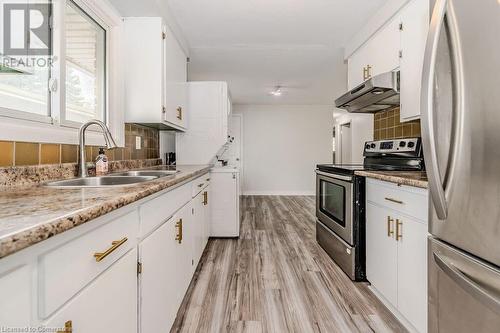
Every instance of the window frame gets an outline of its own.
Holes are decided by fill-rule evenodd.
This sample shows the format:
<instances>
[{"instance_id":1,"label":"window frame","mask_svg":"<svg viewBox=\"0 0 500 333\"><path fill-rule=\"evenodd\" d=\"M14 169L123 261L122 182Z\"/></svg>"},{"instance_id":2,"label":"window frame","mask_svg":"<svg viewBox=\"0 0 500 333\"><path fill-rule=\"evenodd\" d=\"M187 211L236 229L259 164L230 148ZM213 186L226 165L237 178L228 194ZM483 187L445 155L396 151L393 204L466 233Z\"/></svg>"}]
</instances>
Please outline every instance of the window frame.
<instances>
[{"instance_id":1,"label":"window frame","mask_svg":"<svg viewBox=\"0 0 500 333\"><path fill-rule=\"evenodd\" d=\"M53 66L51 70L48 89L55 81L57 89L50 91L48 111L48 116L40 115L23 111L0 108L0 140L78 144L78 129L82 124L78 122L67 120L65 107L66 91L65 83L66 67L65 49L66 41L64 27L66 1L71 1L105 30L105 39L104 90L103 117L118 145L124 146L124 121L123 106L124 84L122 80L123 75L121 65L122 18L113 6L106 0L52 0L52 42ZM94 131L89 131L87 141L90 145L101 145L105 143L99 128Z\"/></svg>"}]
</instances>

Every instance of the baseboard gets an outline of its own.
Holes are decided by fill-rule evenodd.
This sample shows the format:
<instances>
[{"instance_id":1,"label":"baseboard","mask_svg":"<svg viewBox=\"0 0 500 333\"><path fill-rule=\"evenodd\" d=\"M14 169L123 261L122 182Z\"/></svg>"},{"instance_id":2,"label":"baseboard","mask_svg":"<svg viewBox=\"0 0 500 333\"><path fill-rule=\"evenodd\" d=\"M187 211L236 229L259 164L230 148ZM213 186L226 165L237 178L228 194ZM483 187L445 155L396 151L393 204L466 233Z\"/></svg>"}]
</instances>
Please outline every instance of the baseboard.
<instances>
[{"instance_id":1,"label":"baseboard","mask_svg":"<svg viewBox=\"0 0 500 333\"><path fill-rule=\"evenodd\" d=\"M245 191L244 190L243 195L248 196L315 196L315 191Z\"/></svg>"}]
</instances>

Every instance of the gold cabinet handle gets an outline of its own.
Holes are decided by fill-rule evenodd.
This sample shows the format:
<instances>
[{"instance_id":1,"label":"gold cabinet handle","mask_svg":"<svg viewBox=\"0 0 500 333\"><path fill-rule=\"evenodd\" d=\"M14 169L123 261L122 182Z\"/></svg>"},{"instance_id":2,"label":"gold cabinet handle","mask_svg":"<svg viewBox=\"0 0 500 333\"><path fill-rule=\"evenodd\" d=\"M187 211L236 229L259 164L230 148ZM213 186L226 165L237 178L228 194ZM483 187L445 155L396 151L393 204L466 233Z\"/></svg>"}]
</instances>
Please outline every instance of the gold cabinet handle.
<instances>
[{"instance_id":1,"label":"gold cabinet handle","mask_svg":"<svg viewBox=\"0 0 500 333\"><path fill-rule=\"evenodd\" d=\"M114 241L112 242L112 246L105 251L103 252L98 252L94 253L94 257L97 263L101 261L113 252L119 247L127 241L129 239L126 237L118 241Z\"/></svg>"},{"instance_id":2,"label":"gold cabinet handle","mask_svg":"<svg viewBox=\"0 0 500 333\"><path fill-rule=\"evenodd\" d=\"M210 181L210 178L207 178L206 180L207 182Z\"/></svg>"},{"instance_id":3,"label":"gold cabinet handle","mask_svg":"<svg viewBox=\"0 0 500 333\"><path fill-rule=\"evenodd\" d=\"M385 197L385 200L395 203L400 204L404 204L404 202L402 201L387 197Z\"/></svg>"},{"instance_id":4,"label":"gold cabinet handle","mask_svg":"<svg viewBox=\"0 0 500 333\"><path fill-rule=\"evenodd\" d=\"M203 203L205 206L208 205L208 193L206 190L203 194L204 198Z\"/></svg>"},{"instance_id":5,"label":"gold cabinet handle","mask_svg":"<svg viewBox=\"0 0 500 333\"><path fill-rule=\"evenodd\" d=\"M72 328L72 321L70 320L65 323L65 326L63 331L57 331L57 333L71 333L73 331Z\"/></svg>"},{"instance_id":6,"label":"gold cabinet handle","mask_svg":"<svg viewBox=\"0 0 500 333\"><path fill-rule=\"evenodd\" d=\"M403 225L402 221L401 221L398 219L396 219L396 241L398 241L402 239L403 237L402 227Z\"/></svg>"},{"instance_id":7,"label":"gold cabinet handle","mask_svg":"<svg viewBox=\"0 0 500 333\"><path fill-rule=\"evenodd\" d=\"M183 221L181 218L176 224L177 234L175 238L176 242L177 240L180 245L182 243L183 235Z\"/></svg>"},{"instance_id":8,"label":"gold cabinet handle","mask_svg":"<svg viewBox=\"0 0 500 333\"><path fill-rule=\"evenodd\" d=\"M177 107L176 112L177 110L177 118L180 120L182 120L182 107L178 106L180 107Z\"/></svg>"},{"instance_id":9,"label":"gold cabinet handle","mask_svg":"<svg viewBox=\"0 0 500 333\"><path fill-rule=\"evenodd\" d=\"M387 236L390 237L395 234L392 226L394 221L395 220L390 217L391 216L387 216Z\"/></svg>"},{"instance_id":10,"label":"gold cabinet handle","mask_svg":"<svg viewBox=\"0 0 500 333\"><path fill-rule=\"evenodd\" d=\"M204 183L200 184L197 186L200 188L204 186Z\"/></svg>"}]
</instances>

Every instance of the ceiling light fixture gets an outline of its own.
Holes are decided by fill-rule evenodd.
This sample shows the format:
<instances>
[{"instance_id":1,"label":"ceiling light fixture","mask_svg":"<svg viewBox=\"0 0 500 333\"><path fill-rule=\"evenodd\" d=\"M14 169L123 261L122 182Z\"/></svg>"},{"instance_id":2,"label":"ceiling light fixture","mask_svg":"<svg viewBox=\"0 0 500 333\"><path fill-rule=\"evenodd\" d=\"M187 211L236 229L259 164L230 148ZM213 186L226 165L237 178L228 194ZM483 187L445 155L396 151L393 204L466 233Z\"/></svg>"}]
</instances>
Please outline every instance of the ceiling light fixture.
<instances>
[{"instance_id":1,"label":"ceiling light fixture","mask_svg":"<svg viewBox=\"0 0 500 333\"><path fill-rule=\"evenodd\" d=\"M274 96L281 96L282 94L282 90L280 86L276 86L275 90L271 91L270 94Z\"/></svg>"}]
</instances>

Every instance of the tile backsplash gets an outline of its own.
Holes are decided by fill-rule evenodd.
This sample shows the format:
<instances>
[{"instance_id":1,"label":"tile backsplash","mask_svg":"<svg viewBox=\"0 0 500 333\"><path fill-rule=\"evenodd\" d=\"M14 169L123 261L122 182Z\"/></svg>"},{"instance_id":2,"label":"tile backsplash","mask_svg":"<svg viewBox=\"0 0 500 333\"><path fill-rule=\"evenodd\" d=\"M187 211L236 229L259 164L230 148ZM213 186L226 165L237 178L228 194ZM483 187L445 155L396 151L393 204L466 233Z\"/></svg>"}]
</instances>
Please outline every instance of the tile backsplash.
<instances>
[{"instance_id":1,"label":"tile backsplash","mask_svg":"<svg viewBox=\"0 0 500 333\"><path fill-rule=\"evenodd\" d=\"M383 111L375 113L374 118L374 140L380 140L400 138L417 137L421 136L420 120L401 123L400 120L400 108L396 108L391 110Z\"/></svg>"},{"instance_id":2,"label":"tile backsplash","mask_svg":"<svg viewBox=\"0 0 500 333\"><path fill-rule=\"evenodd\" d=\"M78 145L22 142L4 141L0 141L0 167L20 166L50 164L71 163L76 163L78 160ZM113 149L105 152L109 159L113 161L121 160L142 159L152 159L159 158L159 130L134 124L125 124L125 147ZM86 146L86 157L87 161L93 161L99 153L99 146ZM136 137L141 137L141 149L135 149Z\"/></svg>"}]
</instances>

